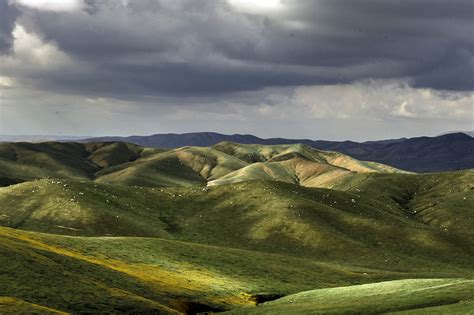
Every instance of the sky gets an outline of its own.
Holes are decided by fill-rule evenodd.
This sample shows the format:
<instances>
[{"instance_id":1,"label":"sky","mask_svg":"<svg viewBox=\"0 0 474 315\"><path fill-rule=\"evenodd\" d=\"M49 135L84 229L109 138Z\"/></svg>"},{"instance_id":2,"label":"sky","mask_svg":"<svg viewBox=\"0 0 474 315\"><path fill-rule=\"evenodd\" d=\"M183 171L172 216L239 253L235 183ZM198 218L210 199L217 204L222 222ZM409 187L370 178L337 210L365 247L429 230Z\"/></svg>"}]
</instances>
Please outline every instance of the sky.
<instances>
[{"instance_id":1,"label":"sky","mask_svg":"<svg viewBox=\"0 0 474 315\"><path fill-rule=\"evenodd\" d=\"M140 135L210 131L228 134L252 134L263 137L277 137L359 141L438 134L449 131L474 130L474 1L466 0L214 0L0 0L0 135Z\"/></svg>"}]
</instances>

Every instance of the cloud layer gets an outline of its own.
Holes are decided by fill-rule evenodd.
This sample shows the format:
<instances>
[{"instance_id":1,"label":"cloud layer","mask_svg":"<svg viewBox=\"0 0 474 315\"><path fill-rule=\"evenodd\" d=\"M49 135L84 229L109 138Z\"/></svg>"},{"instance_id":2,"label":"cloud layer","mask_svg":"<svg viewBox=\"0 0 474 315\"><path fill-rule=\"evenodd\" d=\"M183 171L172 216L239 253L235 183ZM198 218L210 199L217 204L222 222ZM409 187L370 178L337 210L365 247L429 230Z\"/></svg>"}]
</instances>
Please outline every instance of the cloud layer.
<instances>
[{"instance_id":1,"label":"cloud layer","mask_svg":"<svg viewBox=\"0 0 474 315\"><path fill-rule=\"evenodd\" d=\"M243 121L253 121L262 126L262 130L272 130L272 123L286 119L287 123L312 120L344 121L349 126L357 124L357 119L380 124L386 123L401 126L401 121L418 125L414 130L421 130L436 121L444 131L458 123L466 128L472 118L472 98L474 87L474 20L471 0L423 0L411 1L389 0L333 0L329 1L263 0L258 6L247 0L40 0L0 0L0 94L2 98L3 126L9 125L6 119L18 107L25 113L35 105L50 113L71 111L78 120L94 113L99 116L118 110L117 119L123 121L121 108L126 107L129 116L143 117L152 113L188 127L185 131L202 128L187 121L200 118L203 124L211 119L220 119L224 122L214 130L226 132L226 119L233 119L241 124L243 131L252 128ZM138 133L154 132L150 126ZM307 136L309 129L293 136Z\"/></svg>"},{"instance_id":2,"label":"cloud layer","mask_svg":"<svg viewBox=\"0 0 474 315\"><path fill-rule=\"evenodd\" d=\"M280 136L297 138L371 140L420 135L435 135L445 131L472 130L474 118L472 114L473 93L449 93L426 89L411 88L402 82L390 81L370 81L344 85L326 85L300 86L292 88L271 88L251 92L235 93L224 98L196 98L185 103L175 98L160 98L158 107L156 101L120 100L102 97L88 98L72 95L64 95L19 88L10 88L4 91L4 97L12 105L0 110L0 128L14 134L27 134L86 135L90 136L144 134L176 132L211 131L226 133L251 133L266 137Z\"/></svg>"},{"instance_id":3,"label":"cloud layer","mask_svg":"<svg viewBox=\"0 0 474 315\"><path fill-rule=\"evenodd\" d=\"M370 0L299 1L281 0L278 10L248 10L249 5L238 6L239 1L179 0L145 0L135 1L87 0L79 5L70 4L70 10L54 10L54 5L43 5L43 10L26 6L24 0L8 5L2 1L2 49L11 44L12 21L16 21L29 32L71 57L77 63L66 70L61 68L48 73L47 79L35 83L45 88L95 94L164 95L191 96L259 89L269 86L307 85L347 83L364 79L405 79L413 86L449 90L472 90L474 86L473 72L474 48L472 5L471 0L426 0L410 1L388 0L384 1ZM15 68L7 69L8 74L15 75Z\"/></svg>"}]
</instances>

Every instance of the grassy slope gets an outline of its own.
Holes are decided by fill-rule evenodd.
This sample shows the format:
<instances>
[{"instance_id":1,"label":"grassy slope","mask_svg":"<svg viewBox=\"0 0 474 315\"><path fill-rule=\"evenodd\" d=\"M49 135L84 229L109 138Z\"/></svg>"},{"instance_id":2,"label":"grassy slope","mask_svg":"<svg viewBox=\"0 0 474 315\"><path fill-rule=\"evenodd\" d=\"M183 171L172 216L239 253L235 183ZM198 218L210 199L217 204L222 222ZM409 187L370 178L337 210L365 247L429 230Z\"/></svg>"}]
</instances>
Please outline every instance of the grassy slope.
<instances>
[{"instance_id":1,"label":"grassy slope","mask_svg":"<svg viewBox=\"0 0 474 315\"><path fill-rule=\"evenodd\" d=\"M226 142L212 146L214 148L252 164L210 182L209 185L219 185L259 179L282 181L309 187L331 187L334 183L358 173L368 173L379 172L396 173L401 171L388 166L372 162L360 161L336 152L329 152L316 150L302 144L286 145L244 145Z\"/></svg>"},{"instance_id":2,"label":"grassy slope","mask_svg":"<svg viewBox=\"0 0 474 315\"><path fill-rule=\"evenodd\" d=\"M39 175L70 177L75 179L47 179L32 181L0 189L0 225L19 229L59 234L48 235L0 227L0 275L3 286L0 290L1 311L47 307L53 310L73 312L160 312L169 313L213 309L229 309L254 304L257 295L270 296L286 295L312 289L407 278L473 278L474 236L471 231L474 206L474 171L420 175L404 174L356 173L324 163L329 157L313 150L254 146L245 146L244 155L219 148L184 148L166 152L121 144L66 145L48 144L38 152L23 144L12 152L0 147L1 172L26 180ZM350 174L330 183L336 189L320 189L273 181L252 181L205 188L206 181L224 177L247 168L247 163L260 159L263 164L281 165L298 185L307 180L322 181L321 177L335 170ZM127 187L123 185L152 186L193 186L164 188ZM121 185L112 185L89 181L95 177ZM257 150L254 156L244 157L249 148ZM420 304L403 299L410 308ZM321 171L322 164L326 169L312 179L315 170ZM472 302L455 305L461 310ZM77 236L116 236L112 237L81 237ZM357 163L351 167L367 167ZM154 238L138 238L129 236L145 236ZM441 291L439 296L450 296ZM450 305L441 308L452 310Z\"/></svg>"},{"instance_id":3,"label":"grassy slope","mask_svg":"<svg viewBox=\"0 0 474 315\"><path fill-rule=\"evenodd\" d=\"M49 246L33 240L28 237L28 233L0 228L0 271L2 283L0 290L0 296L18 299L57 310L77 313L82 312L96 312L100 311L106 313L132 310L137 312L164 311L169 310L161 302L167 301L156 294L147 286L132 278L105 267L65 254L67 249L59 248L55 250Z\"/></svg>"},{"instance_id":4,"label":"grassy slope","mask_svg":"<svg viewBox=\"0 0 474 315\"><path fill-rule=\"evenodd\" d=\"M148 154L161 152L162 150L143 148L131 144L121 143L91 143L87 144L71 143L48 142L35 144L29 143L4 143L0 144L0 185L6 185L10 182L20 182L38 178L55 177L86 180L90 180L94 178L94 173L103 168L132 161L140 157Z\"/></svg>"},{"instance_id":5,"label":"grassy slope","mask_svg":"<svg viewBox=\"0 0 474 315\"><path fill-rule=\"evenodd\" d=\"M141 157L144 148L128 143L117 142L115 143L89 143L84 145L85 149L90 153L88 160L102 168L104 168L133 161ZM158 149L156 152L160 152Z\"/></svg>"},{"instance_id":6,"label":"grassy slope","mask_svg":"<svg viewBox=\"0 0 474 315\"><path fill-rule=\"evenodd\" d=\"M249 163L284 160L288 159L288 155L297 154L306 159L314 162L333 165L333 166L356 172L403 172L395 168L382 164L357 160L346 155L336 152L318 150L302 144L276 145L265 145L241 144L229 142L223 142L213 146L212 148L226 153L229 155L234 156Z\"/></svg>"},{"instance_id":7,"label":"grassy slope","mask_svg":"<svg viewBox=\"0 0 474 315\"><path fill-rule=\"evenodd\" d=\"M76 235L119 235L166 236L166 225L159 220L160 214L155 208L151 210L151 203L158 202L156 198L150 200L145 198L139 192L139 188L130 188L118 187L96 184L89 182L80 182L69 180L46 179L28 182L0 189L0 221L2 225L15 228L52 233Z\"/></svg>"},{"instance_id":8,"label":"grassy slope","mask_svg":"<svg viewBox=\"0 0 474 315\"><path fill-rule=\"evenodd\" d=\"M104 170L98 173L98 182L124 185L131 186L149 186L153 187L160 186L188 186L204 184L209 180L217 178L247 165L247 163L243 161L218 151L207 148L190 147L186 147L158 154L151 155L131 163L125 164L119 166Z\"/></svg>"},{"instance_id":9,"label":"grassy slope","mask_svg":"<svg viewBox=\"0 0 474 315\"><path fill-rule=\"evenodd\" d=\"M376 282L390 279L444 277L456 277L469 275L468 271L452 266L418 261L419 265L404 271L395 266L374 264L370 267L356 266L346 263L320 261L315 258L299 258L291 256L153 238L119 238L73 237L34 233L0 227L0 272L2 279L0 295L67 312L100 312L126 311L135 313L164 312L213 309L222 310L254 305L258 297L286 295L316 288L334 287L352 284Z\"/></svg>"},{"instance_id":10,"label":"grassy slope","mask_svg":"<svg viewBox=\"0 0 474 315\"><path fill-rule=\"evenodd\" d=\"M409 218L454 234L464 234L471 238L474 238L472 227L474 220L474 169L464 171L415 175L401 174L359 174L338 183L335 188L359 195L369 197L383 202L393 208L400 208Z\"/></svg>"},{"instance_id":11,"label":"grassy slope","mask_svg":"<svg viewBox=\"0 0 474 315\"><path fill-rule=\"evenodd\" d=\"M52 309L47 307L24 301L23 300L9 297L0 297L0 309L3 314L58 314L67 314L67 313Z\"/></svg>"},{"instance_id":12,"label":"grassy slope","mask_svg":"<svg viewBox=\"0 0 474 315\"><path fill-rule=\"evenodd\" d=\"M241 145L230 143L221 143L212 148L186 147L168 151L141 147L131 144L118 142L106 143L59 143L51 142L38 144L22 143L0 143L0 187L34 179L52 177L85 180L95 180L99 182L131 186L186 186L199 185L210 181L214 184L220 184L255 179L277 180L300 184L304 186L325 187L336 180L361 172L399 172L395 169L378 163L359 161L339 153L319 151L303 145L281 145L275 146Z\"/></svg>"},{"instance_id":13,"label":"grassy slope","mask_svg":"<svg viewBox=\"0 0 474 315\"><path fill-rule=\"evenodd\" d=\"M258 162L228 174L225 176L209 182L209 186L221 185L253 180L272 180L285 182L310 187L326 187L336 180L350 176L354 174L353 172L337 167L323 163L316 163L300 157L296 157L289 160L270 162Z\"/></svg>"},{"instance_id":14,"label":"grassy slope","mask_svg":"<svg viewBox=\"0 0 474 315\"><path fill-rule=\"evenodd\" d=\"M97 170L97 166L94 165L86 159L87 153L82 145L78 144L44 143L39 144L21 143L9 144L3 142L0 146L0 184L8 184L8 182L19 182L36 178L42 178L52 176L80 179L89 179L91 173Z\"/></svg>"},{"instance_id":15,"label":"grassy slope","mask_svg":"<svg viewBox=\"0 0 474 315\"><path fill-rule=\"evenodd\" d=\"M251 308L245 308L229 312L233 314L345 314L388 313L397 312L416 314L438 313L451 314L455 312L467 314L473 310L474 302L474 280L460 279L410 279L353 286L308 291L295 294Z\"/></svg>"},{"instance_id":16,"label":"grassy slope","mask_svg":"<svg viewBox=\"0 0 474 315\"><path fill-rule=\"evenodd\" d=\"M135 188L71 181L52 179L26 183L0 189L0 224L5 226L43 232L73 235L100 236L153 236L237 248L288 254L301 257L317 257L322 260L345 260L360 264L389 262L402 268L409 269L412 262L418 259L429 261L435 255L436 261L461 266L472 257L474 250L472 235L461 231L469 228L469 221L459 222L459 231L447 231L435 224L431 225L414 217L389 196L378 195L376 200L369 194L309 188L278 182L255 181L207 188ZM472 197L462 201L465 208L457 208L458 212L472 213ZM395 175L402 187L412 181L410 175ZM453 216L448 211L436 214L442 222ZM390 184L384 179L376 182L377 189Z\"/></svg>"}]
</instances>

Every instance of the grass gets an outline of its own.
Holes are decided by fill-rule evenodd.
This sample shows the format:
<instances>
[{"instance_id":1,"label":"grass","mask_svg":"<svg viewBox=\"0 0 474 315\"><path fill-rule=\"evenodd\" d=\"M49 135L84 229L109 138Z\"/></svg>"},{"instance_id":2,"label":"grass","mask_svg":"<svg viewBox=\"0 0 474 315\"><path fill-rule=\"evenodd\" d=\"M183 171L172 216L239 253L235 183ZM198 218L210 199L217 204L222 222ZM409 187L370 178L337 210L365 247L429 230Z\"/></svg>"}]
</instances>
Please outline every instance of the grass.
<instances>
[{"instance_id":1,"label":"grass","mask_svg":"<svg viewBox=\"0 0 474 315\"><path fill-rule=\"evenodd\" d=\"M472 295L474 236L472 229L474 210L474 170L430 174L409 174L381 165L358 161L337 153L318 151L301 145L281 146L259 146L222 143L211 148L188 147L165 151L118 143L72 144L47 143L0 145L0 175L8 186L0 190L0 312L73 313L190 313L202 311L221 311L278 313L347 312L353 309L360 313L463 311L473 306Z\"/></svg>"},{"instance_id":2,"label":"grass","mask_svg":"<svg viewBox=\"0 0 474 315\"><path fill-rule=\"evenodd\" d=\"M441 248L445 253L438 258L452 261L450 257L468 259L473 252L471 239L425 223L410 215L394 201L388 202L381 197L375 201L371 196L335 190L308 188L274 181L254 181L208 188L200 187L158 189L138 187L134 188L68 180L49 179L29 182L0 189L0 223L5 226L35 231L72 235L95 236L153 236L229 247L305 256L317 256L323 259L344 259L361 261L372 260L382 262L387 259L397 261L400 257L417 255L427 257L438 254ZM467 214L470 210L471 203L465 203Z\"/></svg>"},{"instance_id":3,"label":"grass","mask_svg":"<svg viewBox=\"0 0 474 315\"><path fill-rule=\"evenodd\" d=\"M165 311L169 309L157 301L163 301L147 287L134 279L123 275L108 268L63 254L48 247L32 241L20 234L14 235L9 231L2 228L0 242L1 275L2 283L0 290L0 295L21 300L61 311L76 313L104 312L108 313L132 310L141 313L156 311ZM175 313L171 309L168 313ZM151 292L147 296L146 292Z\"/></svg>"},{"instance_id":4,"label":"grass","mask_svg":"<svg viewBox=\"0 0 474 315\"><path fill-rule=\"evenodd\" d=\"M172 313L198 309L205 310L228 310L254 305L260 298L277 297L317 288L335 287L353 284L377 282L391 279L444 277L449 278L469 275L469 271L447 265L424 264L402 271L396 266L372 264L369 268L335 261L321 261L316 258L301 258L290 255L268 253L155 238L111 237L75 237L35 233L5 228L0 228L0 260L2 280L0 294L57 310L76 313L93 312L131 312L136 313L163 312Z\"/></svg>"},{"instance_id":5,"label":"grass","mask_svg":"<svg viewBox=\"0 0 474 315\"><path fill-rule=\"evenodd\" d=\"M471 312L474 304L474 280L460 279L407 279L402 280L368 284L363 285L313 290L290 295L280 299L262 304L257 307L240 309L229 312L231 314L345 314L390 313L418 314L437 313L453 314L453 312Z\"/></svg>"},{"instance_id":6,"label":"grass","mask_svg":"<svg viewBox=\"0 0 474 315\"><path fill-rule=\"evenodd\" d=\"M472 225L474 218L474 170L428 174L389 174L358 174L339 183L333 188L373 198L388 204L393 208L401 208L407 216L422 223L437 227L442 230L455 234L464 234L473 239Z\"/></svg>"},{"instance_id":7,"label":"grass","mask_svg":"<svg viewBox=\"0 0 474 315\"><path fill-rule=\"evenodd\" d=\"M2 314L62 314L67 314L67 313L56 310L50 308L35 304L26 302L22 300L9 297L0 297L0 309L2 312Z\"/></svg>"}]
</instances>

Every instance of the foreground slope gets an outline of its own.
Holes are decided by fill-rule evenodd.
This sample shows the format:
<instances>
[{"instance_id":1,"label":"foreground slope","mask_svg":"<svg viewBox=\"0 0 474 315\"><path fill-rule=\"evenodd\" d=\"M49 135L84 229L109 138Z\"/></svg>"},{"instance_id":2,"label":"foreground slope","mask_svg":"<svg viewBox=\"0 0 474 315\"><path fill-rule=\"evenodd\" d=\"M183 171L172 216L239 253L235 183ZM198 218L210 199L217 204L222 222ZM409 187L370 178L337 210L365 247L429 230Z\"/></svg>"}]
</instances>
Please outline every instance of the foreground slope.
<instances>
[{"instance_id":1,"label":"foreground slope","mask_svg":"<svg viewBox=\"0 0 474 315\"><path fill-rule=\"evenodd\" d=\"M0 309L3 314L63 314L68 314L68 313L55 310L51 308L27 302L23 300L15 298L7 297L0 297Z\"/></svg>"},{"instance_id":2,"label":"foreground slope","mask_svg":"<svg viewBox=\"0 0 474 315\"><path fill-rule=\"evenodd\" d=\"M257 251L236 249L156 238L113 237L74 237L35 233L0 227L0 270L2 277L2 285L0 289L0 301L9 301L8 305L2 306L2 311L18 309L29 305L59 311L78 313L112 313L117 312L174 314L186 312L229 310L250 306L286 295L314 289L383 281L388 279L474 277L469 265L462 267L455 264L434 262L429 259L407 261L401 264L393 261L384 263L366 262L366 266L360 266L355 263L320 260L316 257L301 258L286 254L274 254ZM458 298L463 297L454 292Z\"/></svg>"},{"instance_id":3,"label":"foreground slope","mask_svg":"<svg viewBox=\"0 0 474 315\"><path fill-rule=\"evenodd\" d=\"M232 314L353 314L381 313L400 314L408 313L413 314L469 314L474 308L474 280L470 280L462 279L410 279L336 288L313 290L290 295L272 302L268 302L253 308L244 308L228 312Z\"/></svg>"},{"instance_id":4,"label":"foreground slope","mask_svg":"<svg viewBox=\"0 0 474 315\"><path fill-rule=\"evenodd\" d=\"M0 290L0 296L21 301L56 310L77 313L111 313L122 312L175 314L186 311L188 306L171 293L165 295L162 290L155 289L151 282L140 281L139 277L130 276L125 272L119 270L124 265L104 257L94 258L71 251L61 246L56 246L48 244L34 235L0 228L0 253L2 280L2 286ZM12 310L22 306L17 303L11 303L4 308Z\"/></svg>"}]
</instances>

